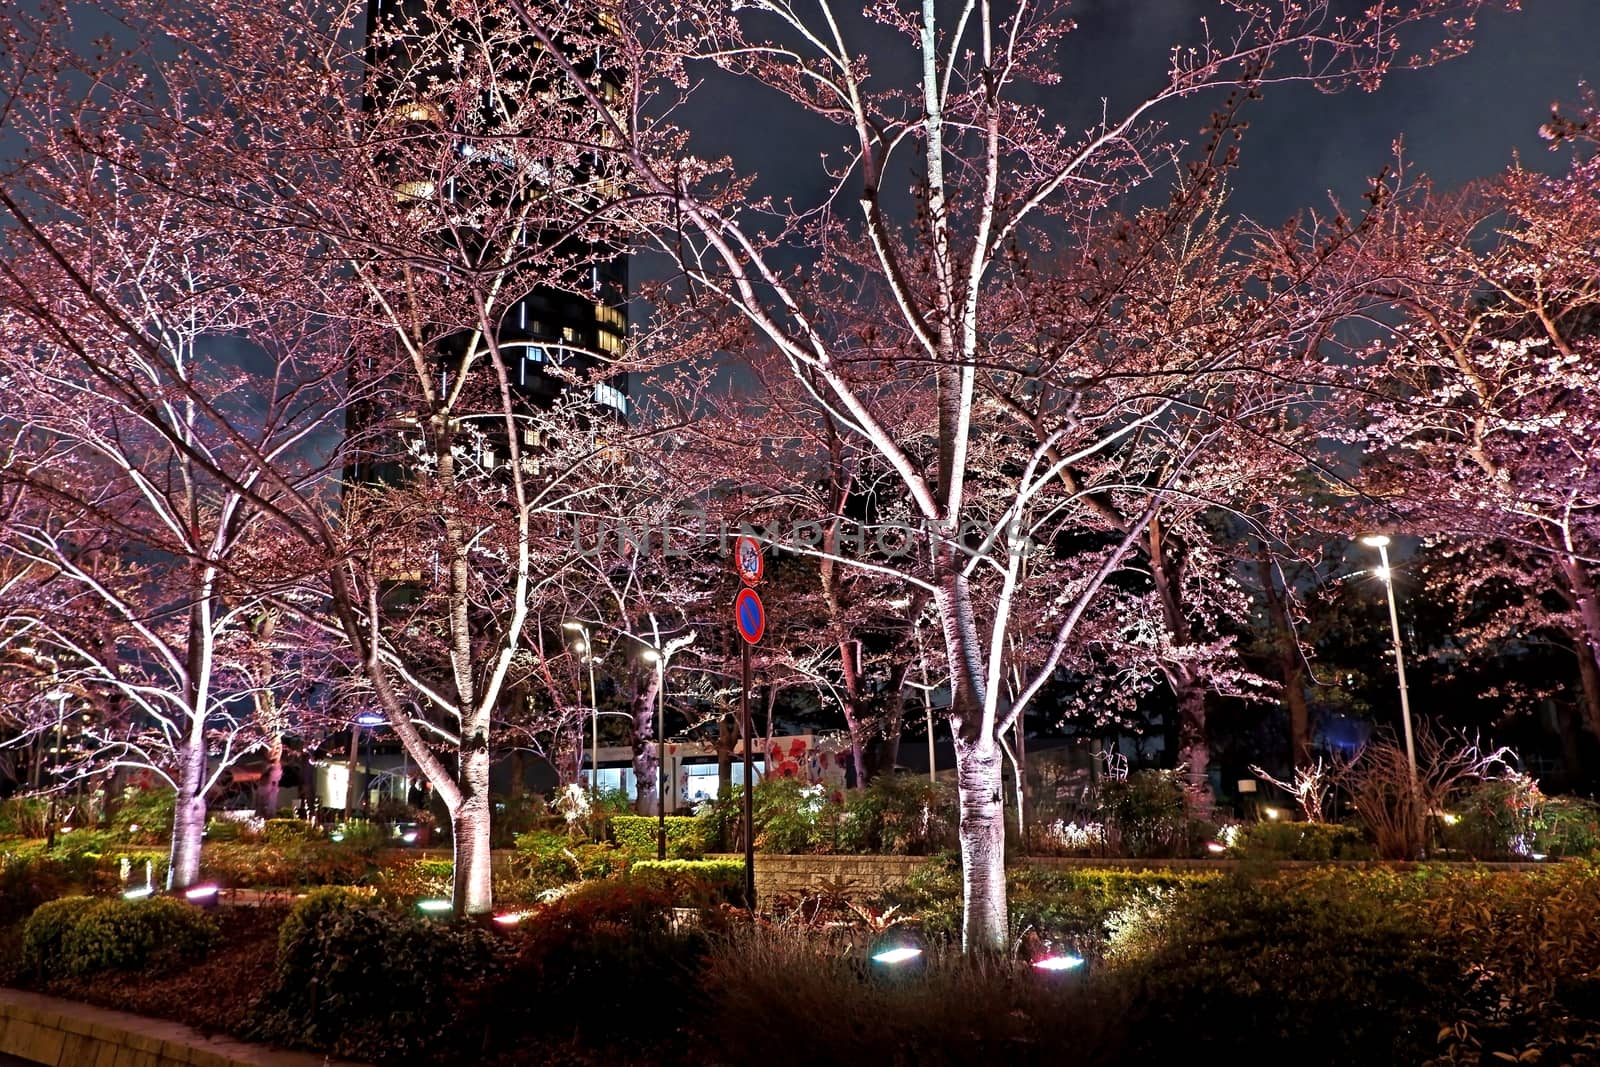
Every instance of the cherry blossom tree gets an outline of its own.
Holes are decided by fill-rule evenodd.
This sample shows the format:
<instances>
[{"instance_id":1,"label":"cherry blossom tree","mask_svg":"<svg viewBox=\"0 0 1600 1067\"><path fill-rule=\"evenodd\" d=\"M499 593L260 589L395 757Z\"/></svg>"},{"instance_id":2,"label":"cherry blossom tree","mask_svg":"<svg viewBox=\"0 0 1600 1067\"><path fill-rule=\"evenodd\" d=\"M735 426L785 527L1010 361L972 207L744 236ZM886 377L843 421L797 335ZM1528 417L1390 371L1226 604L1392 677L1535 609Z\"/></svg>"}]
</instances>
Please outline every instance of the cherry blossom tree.
<instances>
[{"instance_id":1,"label":"cherry blossom tree","mask_svg":"<svg viewBox=\"0 0 1600 1067\"><path fill-rule=\"evenodd\" d=\"M1600 595L1595 586L1600 562L1600 470L1593 445L1600 433L1600 165L1595 154L1597 103L1591 92L1575 116L1555 116L1543 131L1554 141L1576 147L1566 171L1549 176L1520 165L1458 194L1425 196L1409 206L1390 240L1365 252L1378 257L1400 320L1373 352L1367 489L1381 505L1376 514L1437 543L1441 553L1462 558L1456 592L1469 643L1553 630L1564 635L1576 654L1588 729L1600 737ZM1486 601L1502 605L1490 621L1477 609Z\"/></svg>"},{"instance_id":2,"label":"cherry blossom tree","mask_svg":"<svg viewBox=\"0 0 1600 1067\"><path fill-rule=\"evenodd\" d=\"M1325 4L1229 3L1196 47L1175 49L1166 82L1153 95L1081 134L1057 127L1023 92L1060 81L1054 49L1073 24L1062 5L958 5L948 13L927 0L920 5L874 4L863 15L905 51L850 41L862 28L832 3L802 10L777 3L609 5L618 53L633 76L614 105L586 87L582 69L568 60L568 83L602 105L635 202L653 205L659 241L702 297L732 309L815 390L815 399L899 477L920 521L954 531L979 514L995 531L974 555L950 535L930 538L931 573L919 582L938 610L954 696L950 713L958 751L967 946L998 949L1006 938L999 736L1049 680L1100 589L1132 552L1153 514L1151 503L1131 506L1127 534L1108 534L1100 560L1051 577L1059 596L1045 626L1046 650L1013 701L1002 701L1005 651L1022 570L1022 538L1043 520L1058 537L1103 531L1080 507L1060 511L1040 498L1067 466L1085 463L1143 433L1153 438L1177 403L1169 381L1154 383L1142 405L1130 399L1049 412L1044 434L1014 441L1012 462L994 464L995 481L973 477L969 467L987 427L988 392L1012 390L1026 363L997 323L1019 261L1056 242L1078 255L1101 247L1108 206L1170 166L1178 153L1157 122L1163 107L1205 90L1303 79L1328 89L1358 83L1371 87L1395 66L1417 66L1464 49L1464 20L1478 5L1430 0L1336 19ZM838 131L820 171L825 190L813 201L752 195L752 176L733 160L700 158L668 120L675 102L711 68L772 91L801 115ZM1148 501L1181 484L1193 459L1212 450L1215 435L1179 433L1164 443L1175 458L1162 482L1137 486ZM1252 365L1249 349L1231 346L1211 362L1200 352L1176 376L1186 390ZM897 396L909 388L934 395L932 422L913 428L891 422ZM558 35L539 5L510 0L525 26L555 55ZM1123 288L1085 292L1112 330ZM1432 50L1403 51L1408 34L1442 26ZM912 196L898 196L892 176L914 167ZM786 252L798 244L810 253L799 267ZM906 67L912 76L897 84L888 72Z\"/></svg>"}]
</instances>

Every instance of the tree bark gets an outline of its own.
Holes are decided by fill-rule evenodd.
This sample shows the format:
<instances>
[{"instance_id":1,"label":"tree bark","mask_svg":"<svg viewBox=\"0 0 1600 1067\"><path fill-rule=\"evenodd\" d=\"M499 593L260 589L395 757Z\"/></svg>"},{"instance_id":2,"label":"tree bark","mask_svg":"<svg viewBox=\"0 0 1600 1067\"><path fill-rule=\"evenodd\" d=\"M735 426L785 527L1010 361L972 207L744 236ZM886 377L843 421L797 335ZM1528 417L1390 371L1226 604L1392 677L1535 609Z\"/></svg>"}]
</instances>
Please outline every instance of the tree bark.
<instances>
[{"instance_id":1,"label":"tree bark","mask_svg":"<svg viewBox=\"0 0 1600 1067\"><path fill-rule=\"evenodd\" d=\"M657 774L656 717L657 713L656 674L652 671L647 673L647 680L635 696L632 711L632 741L634 752L633 760L637 791L636 810L638 814L652 815L657 813L656 782Z\"/></svg>"},{"instance_id":2,"label":"tree bark","mask_svg":"<svg viewBox=\"0 0 1600 1067\"><path fill-rule=\"evenodd\" d=\"M283 772L283 757L284 747L282 734L274 734L267 748L267 764L262 783L257 796L257 811L266 818L272 818L277 815L281 783Z\"/></svg>"},{"instance_id":3,"label":"tree bark","mask_svg":"<svg viewBox=\"0 0 1600 1067\"><path fill-rule=\"evenodd\" d=\"M1186 776L1197 814L1204 818L1210 814L1213 798L1209 774L1210 751L1206 715L1206 692L1203 686L1190 682L1176 686L1179 709L1179 760L1187 767Z\"/></svg>"},{"instance_id":4,"label":"tree bark","mask_svg":"<svg viewBox=\"0 0 1600 1067\"><path fill-rule=\"evenodd\" d=\"M1591 734L1600 740L1600 667L1589 653L1580 634L1576 640L1574 650L1577 656L1582 697L1584 724Z\"/></svg>"},{"instance_id":5,"label":"tree bark","mask_svg":"<svg viewBox=\"0 0 1600 1067\"><path fill-rule=\"evenodd\" d=\"M1584 694L1586 723L1591 732L1600 739L1600 599L1585 566L1579 561L1569 558L1562 560L1561 571L1567 583L1580 626L1579 632L1573 635L1575 650L1579 658L1580 678Z\"/></svg>"},{"instance_id":6,"label":"tree bark","mask_svg":"<svg viewBox=\"0 0 1600 1067\"><path fill-rule=\"evenodd\" d=\"M207 812L202 790L207 766L203 729L197 727L179 753L181 763L174 806L172 838L166 886L169 891L184 889L194 884L199 878L201 852Z\"/></svg>"},{"instance_id":7,"label":"tree bark","mask_svg":"<svg viewBox=\"0 0 1600 1067\"><path fill-rule=\"evenodd\" d=\"M1002 757L997 745L989 738L968 738L965 730L957 728L955 745L959 804L959 836L963 873L963 947L965 952L1003 951L1009 939L1004 859L1005 833Z\"/></svg>"},{"instance_id":8,"label":"tree bark","mask_svg":"<svg viewBox=\"0 0 1600 1067\"><path fill-rule=\"evenodd\" d=\"M1257 556L1257 569L1263 592L1272 633L1272 641L1281 676L1289 721L1291 763L1295 769L1309 767L1312 763L1308 704L1305 693L1305 665L1289 612L1286 594L1280 592L1270 559L1264 551Z\"/></svg>"},{"instance_id":9,"label":"tree bark","mask_svg":"<svg viewBox=\"0 0 1600 1067\"><path fill-rule=\"evenodd\" d=\"M490 751L485 734L479 734L474 743L463 754L460 781L462 800L452 815L454 851L453 904L456 914L483 914L492 910L491 808L489 794Z\"/></svg>"}]
</instances>

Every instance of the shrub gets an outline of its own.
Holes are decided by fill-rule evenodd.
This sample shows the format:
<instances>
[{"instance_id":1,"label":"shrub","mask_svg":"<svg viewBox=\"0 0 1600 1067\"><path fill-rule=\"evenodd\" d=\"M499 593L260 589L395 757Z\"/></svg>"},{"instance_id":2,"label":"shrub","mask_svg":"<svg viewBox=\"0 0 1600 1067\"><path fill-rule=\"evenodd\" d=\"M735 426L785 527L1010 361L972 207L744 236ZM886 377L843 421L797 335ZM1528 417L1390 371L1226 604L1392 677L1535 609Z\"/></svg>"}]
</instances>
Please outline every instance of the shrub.
<instances>
[{"instance_id":1,"label":"shrub","mask_svg":"<svg viewBox=\"0 0 1600 1067\"><path fill-rule=\"evenodd\" d=\"M23 920L44 903L74 892L91 892L105 885L106 881L102 873L89 862L46 855L0 855L0 927Z\"/></svg>"},{"instance_id":2,"label":"shrub","mask_svg":"<svg viewBox=\"0 0 1600 1067\"><path fill-rule=\"evenodd\" d=\"M658 820L656 816L621 815L610 818L611 834L618 848L632 859L656 858L658 841ZM666 850L668 859L698 859L706 851L706 827L699 818L686 816L667 816L665 820L666 832Z\"/></svg>"},{"instance_id":3,"label":"shrub","mask_svg":"<svg viewBox=\"0 0 1600 1067\"><path fill-rule=\"evenodd\" d=\"M111 820L111 828L121 840L150 844L158 844L171 838L175 792L167 787L130 790L117 806Z\"/></svg>"},{"instance_id":4,"label":"shrub","mask_svg":"<svg viewBox=\"0 0 1600 1067\"><path fill-rule=\"evenodd\" d=\"M1289 860L1312 861L1370 859L1375 855L1360 827L1329 823L1264 821L1246 827L1233 846L1241 858L1252 860Z\"/></svg>"},{"instance_id":5,"label":"shrub","mask_svg":"<svg viewBox=\"0 0 1600 1067\"><path fill-rule=\"evenodd\" d=\"M66 973L89 974L106 970L161 969L193 961L205 955L220 937L212 917L184 902L167 896L140 900L105 898L84 912L64 942L62 956Z\"/></svg>"},{"instance_id":6,"label":"shrub","mask_svg":"<svg viewBox=\"0 0 1600 1067\"><path fill-rule=\"evenodd\" d=\"M1188 797L1183 779L1178 771L1145 769L1132 772L1123 780L1111 779L1102 784L1100 794L1100 814L1117 850L1130 857L1165 857L1187 855L1194 852L1197 843L1193 838Z\"/></svg>"},{"instance_id":7,"label":"shrub","mask_svg":"<svg viewBox=\"0 0 1600 1067\"><path fill-rule=\"evenodd\" d=\"M510 941L515 954L503 979L479 989L480 996L462 1029L471 1034L481 1026L495 1047L515 1048L524 1055L527 1036L558 1036L565 1041L642 1041L641 1054L624 1062L655 1062L652 1052L662 1033L681 1026L699 1000L694 968L703 950L703 938L697 932L676 930L673 918L674 899L665 889L630 879L587 882L544 906L513 930ZM641 1010L640 994L649 990L648 1010Z\"/></svg>"},{"instance_id":8,"label":"shrub","mask_svg":"<svg viewBox=\"0 0 1600 1067\"><path fill-rule=\"evenodd\" d=\"M0 802L0 836L18 836L28 838L43 838L47 831L49 804L47 799L40 797L14 796Z\"/></svg>"},{"instance_id":9,"label":"shrub","mask_svg":"<svg viewBox=\"0 0 1600 1067\"><path fill-rule=\"evenodd\" d=\"M1135 1062L1149 1062L1165 1056L1200 1056L1216 1063L1230 1057L1281 1058L1313 1063L1424 1062L1435 1045L1440 1006L1457 986L1460 967L1419 931L1417 923L1357 877L1252 881L1221 878L1176 895L1117 931L1112 941L1107 988L1122 998L1120 1007Z\"/></svg>"},{"instance_id":10,"label":"shrub","mask_svg":"<svg viewBox=\"0 0 1600 1067\"><path fill-rule=\"evenodd\" d=\"M280 930L278 954L271 983L256 1005L247 1029L249 1036L379 1062L412 1062L437 1041L452 1019L459 990L498 971L499 957L493 936L476 925L438 922L406 914L392 913L335 889L314 892L294 906Z\"/></svg>"},{"instance_id":11,"label":"shrub","mask_svg":"<svg viewBox=\"0 0 1600 1067\"><path fill-rule=\"evenodd\" d=\"M86 912L100 903L103 898L83 896L68 896L39 905L24 925L21 949L23 967L40 978L63 972L64 948L68 936Z\"/></svg>"},{"instance_id":12,"label":"shrub","mask_svg":"<svg viewBox=\"0 0 1600 1067\"><path fill-rule=\"evenodd\" d=\"M1455 805L1459 817L1453 822L1447 819L1439 835L1444 846L1482 860L1525 859L1533 855L1565 856L1586 855L1600 845L1600 815L1592 802L1576 798L1546 796L1531 777L1519 774L1512 774L1480 782Z\"/></svg>"},{"instance_id":13,"label":"shrub","mask_svg":"<svg viewBox=\"0 0 1600 1067\"><path fill-rule=\"evenodd\" d=\"M1014 939L1030 929L1051 942L1071 945L1076 955L1091 961L1103 955L1114 931L1134 915L1170 900L1175 895L1220 877L1212 872L1147 871L1023 866L1008 871L1008 903L1010 930Z\"/></svg>"},{"instance_id":14,"label":"shrub","mask_svg":"<svg viewBox=\"0 0 1600 1067\"><path fill-rule=\"evenodd\" d=\"M70 897L42 905L24 927L24 956L28 967L44 977L92 974L107 970L156 969L204 956L219 938L217 926L209 916L185 903L172 898L137 899Z\"/></svg>"},{"instance_id":15,"label":"shrub","mask_svg":"<svg viewBox=\"0 0 1600 1067\"><path fill-rule=\"evenodd\" d=\"M519 868L526 879L540 890L549 889L569 882L595 878L605 878L627 869L630 852L604 844L584 843L563 833L545 830L519 835L516 840Z\"/></svg>"},{"instance_id":16,"label":"shrub","mask_svg":"<svg viewBox=\"0 0 1600 1067\"><path fill-rule=\"evenodd\" d=\"M628 868L628 879L640 885L657 887L668 893L680 906L706 908L720 903L741 904L744 884L744 865L742 860L720 859L636 861Z\"/></svg>"},{"instance_id":17,"label":"shrub","mask_svg":"<svg viewBox=\"0 0 1600 1067\"><path fill-rule=\"evenodd\" d=\"M947 783L931 783L921 776L886 774L873 779L866 788L849 792L835 822L834 847L840 851L862 853L928 855L952 846L955 840L956 814L954 791Z\"/></svg>"},{"instance_id":18,"label":"shrub","mask_svg":"<svg viewBox=\"0 0 1600 1067\"><path fill-rule=\"evenodd\" d=\"M266 843L280 846L305 840L317 836L316 828L311 824L301 819L285 818L271 818L264 821L262 835Z\"/></svg>"}]
</instances>

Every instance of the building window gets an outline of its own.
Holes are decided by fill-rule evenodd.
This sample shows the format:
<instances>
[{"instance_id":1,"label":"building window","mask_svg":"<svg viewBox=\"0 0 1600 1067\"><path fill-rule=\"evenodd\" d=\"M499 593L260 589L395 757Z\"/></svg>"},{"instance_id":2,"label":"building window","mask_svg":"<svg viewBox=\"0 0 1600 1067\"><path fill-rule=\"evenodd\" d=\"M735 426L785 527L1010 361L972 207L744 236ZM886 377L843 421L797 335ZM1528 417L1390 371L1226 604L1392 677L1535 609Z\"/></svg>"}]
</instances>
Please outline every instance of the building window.
<instances>
[{"instance_id":1,"label":"building window","mask_svg":"<svg viewBox=\"0 0 1600 1067\"><path fill-rule=\"evenodd\" d=\"M625 416L628 412L628 397L620 388L604 383L595 383L593 396L594 400L601 405L612 408Z\"/></svg>"}]
</instances>

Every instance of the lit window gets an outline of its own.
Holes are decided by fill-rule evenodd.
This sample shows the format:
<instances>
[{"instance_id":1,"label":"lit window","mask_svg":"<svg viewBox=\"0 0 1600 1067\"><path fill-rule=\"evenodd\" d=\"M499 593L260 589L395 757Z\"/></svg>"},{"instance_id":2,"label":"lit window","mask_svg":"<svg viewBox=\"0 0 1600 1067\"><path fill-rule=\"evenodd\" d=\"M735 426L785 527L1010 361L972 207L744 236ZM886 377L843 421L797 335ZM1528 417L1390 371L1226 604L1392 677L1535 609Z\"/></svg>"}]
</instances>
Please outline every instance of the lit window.
<instances>
[{"instance_id":1,"label":"lit window","mask_svg":"<svg viewBox=\"0 0 1600 1067\"><path fill-rule=\"evenodd\" d=\"M626 394L616 387L605 383L596 383L593 395L595 401L604 406L610 407L624 415L628 413L628 398Z\"/></svg>"}]
</instances>

